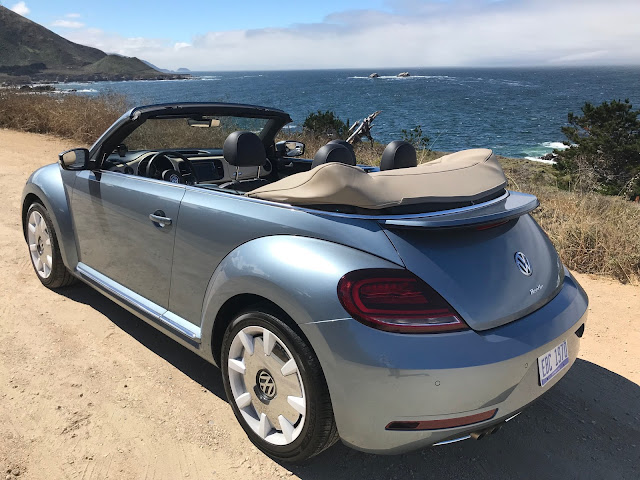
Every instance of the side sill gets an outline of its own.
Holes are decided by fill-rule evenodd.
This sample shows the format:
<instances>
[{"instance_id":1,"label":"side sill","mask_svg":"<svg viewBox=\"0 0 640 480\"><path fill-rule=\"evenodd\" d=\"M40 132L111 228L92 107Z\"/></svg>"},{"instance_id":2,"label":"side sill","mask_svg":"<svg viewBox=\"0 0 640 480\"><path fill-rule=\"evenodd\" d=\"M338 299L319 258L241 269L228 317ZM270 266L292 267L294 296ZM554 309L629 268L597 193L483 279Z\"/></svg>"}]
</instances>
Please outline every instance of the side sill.
<instances>
[{"instance_id":1,"label":"side sill","mask_svg":"<svg viewBox=\"0 0 640 480\"><path fill-rule=\"evenodd\" d=\"M190 346L199 349L201 342L201 329L164 308L146 299L79 261L76 268L76 272L80 278L111 299L155 327L173 336L178 340L186 343Z\"/></svg>"}]
</instances>

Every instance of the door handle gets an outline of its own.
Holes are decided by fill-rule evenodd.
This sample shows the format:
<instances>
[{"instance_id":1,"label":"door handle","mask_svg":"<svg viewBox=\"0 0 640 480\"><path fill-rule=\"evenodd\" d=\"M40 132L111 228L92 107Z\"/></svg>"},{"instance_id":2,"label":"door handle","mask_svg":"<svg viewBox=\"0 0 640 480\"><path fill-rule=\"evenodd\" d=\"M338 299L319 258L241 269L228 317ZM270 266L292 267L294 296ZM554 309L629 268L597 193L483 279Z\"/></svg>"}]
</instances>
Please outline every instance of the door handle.
<instances>
[{"instance_id":1,"label":"door handle","mask_svg":"<svg viewBox=\"0 0 640 480\"><path fill-rule=\"evenodd\" d=\"M172 219L165 216L165 214L162 210L158 210L153 213L149 215L149 219L157 226L162 228L166 226L171 225Z\"/></svg>"}]
</instances>

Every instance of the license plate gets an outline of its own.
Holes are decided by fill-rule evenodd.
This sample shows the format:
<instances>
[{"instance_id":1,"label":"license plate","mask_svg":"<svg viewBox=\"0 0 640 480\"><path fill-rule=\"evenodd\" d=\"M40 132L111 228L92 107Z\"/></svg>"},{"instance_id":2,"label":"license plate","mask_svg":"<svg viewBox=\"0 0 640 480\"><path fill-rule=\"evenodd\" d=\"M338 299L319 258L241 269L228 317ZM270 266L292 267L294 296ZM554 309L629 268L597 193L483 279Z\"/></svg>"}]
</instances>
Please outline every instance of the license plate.
<instances>
[{"instance_id":1,"label":"license plate","mask_svg":"<svg viewBox=\"0 0 640 480\"><path fill-rule=\"evenodd\" d=\"M538 358L538 367L539 371L540 385L543 386L561 371L569 364L567 341L566 340L559 345Z\"/></svg>"}]
</instances>

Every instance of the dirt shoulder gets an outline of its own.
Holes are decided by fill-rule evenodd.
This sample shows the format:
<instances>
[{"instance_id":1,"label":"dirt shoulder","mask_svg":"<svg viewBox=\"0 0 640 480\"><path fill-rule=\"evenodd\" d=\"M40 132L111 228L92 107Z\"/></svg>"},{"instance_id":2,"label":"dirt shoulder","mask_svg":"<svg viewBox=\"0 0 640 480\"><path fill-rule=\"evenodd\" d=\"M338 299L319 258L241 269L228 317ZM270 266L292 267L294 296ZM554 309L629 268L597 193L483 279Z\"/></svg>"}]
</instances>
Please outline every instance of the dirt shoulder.
<instances>
[{"instance_id":1,"label":"dirt shoulder","mask_svg":"<svg viewBox=\"0 0 640 480\"><path fill-rule=\"evenodd\" d=\"M586 275L576 275L591 298L589 316L579 361L552 391L495 435L478 442L470 441L393 457L371 456L337 445L306 466L284 467L259 453L246 438L226 401L219 371L132 315L83 284L55 293L41 286L30 265L20 226L20 193L27 177L37 167L55 161L57 153L73 145L51 137L0 130L0 252L0 397L0 474L3 479L9 469L26 479L101 478L189 479L298 477L303 479L408 478L640 478L640 321L640 288Z\"/></svg>"}]
</instances>

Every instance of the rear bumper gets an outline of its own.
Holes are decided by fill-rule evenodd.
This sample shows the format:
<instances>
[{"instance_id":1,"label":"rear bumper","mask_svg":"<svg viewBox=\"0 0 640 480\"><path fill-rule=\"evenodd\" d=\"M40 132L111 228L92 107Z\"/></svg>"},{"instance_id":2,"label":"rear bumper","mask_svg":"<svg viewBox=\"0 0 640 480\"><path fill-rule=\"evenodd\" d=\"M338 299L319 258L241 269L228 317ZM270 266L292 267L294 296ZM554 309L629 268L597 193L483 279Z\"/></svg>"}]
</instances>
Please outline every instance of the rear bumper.
<instances>
[{"instance_id":1,"label":"rear bumper","mask_svg":"<svg viewBox=\"0 0 640 480\"><path fill-rule=\"evenodd\" d=\"M351 319L301 325L320 359L329 388L338 429L343 442L359 450L378 453L400 453L466 435L509 418L549 390L572 366L578 354L580 343L579 331L586 320L587 296L566 270L564 288L551 302L527 316L504 326L481 332L469 331L430 335L406 335L383 332L365 326ZM428 421L470 416L493 410L498 409L491 419L462 427L415 431L392 431L385 428L392 421ZM570 365L543 387L539 386L537 358L567 339Z\"/></svg>"}]
</instances>

